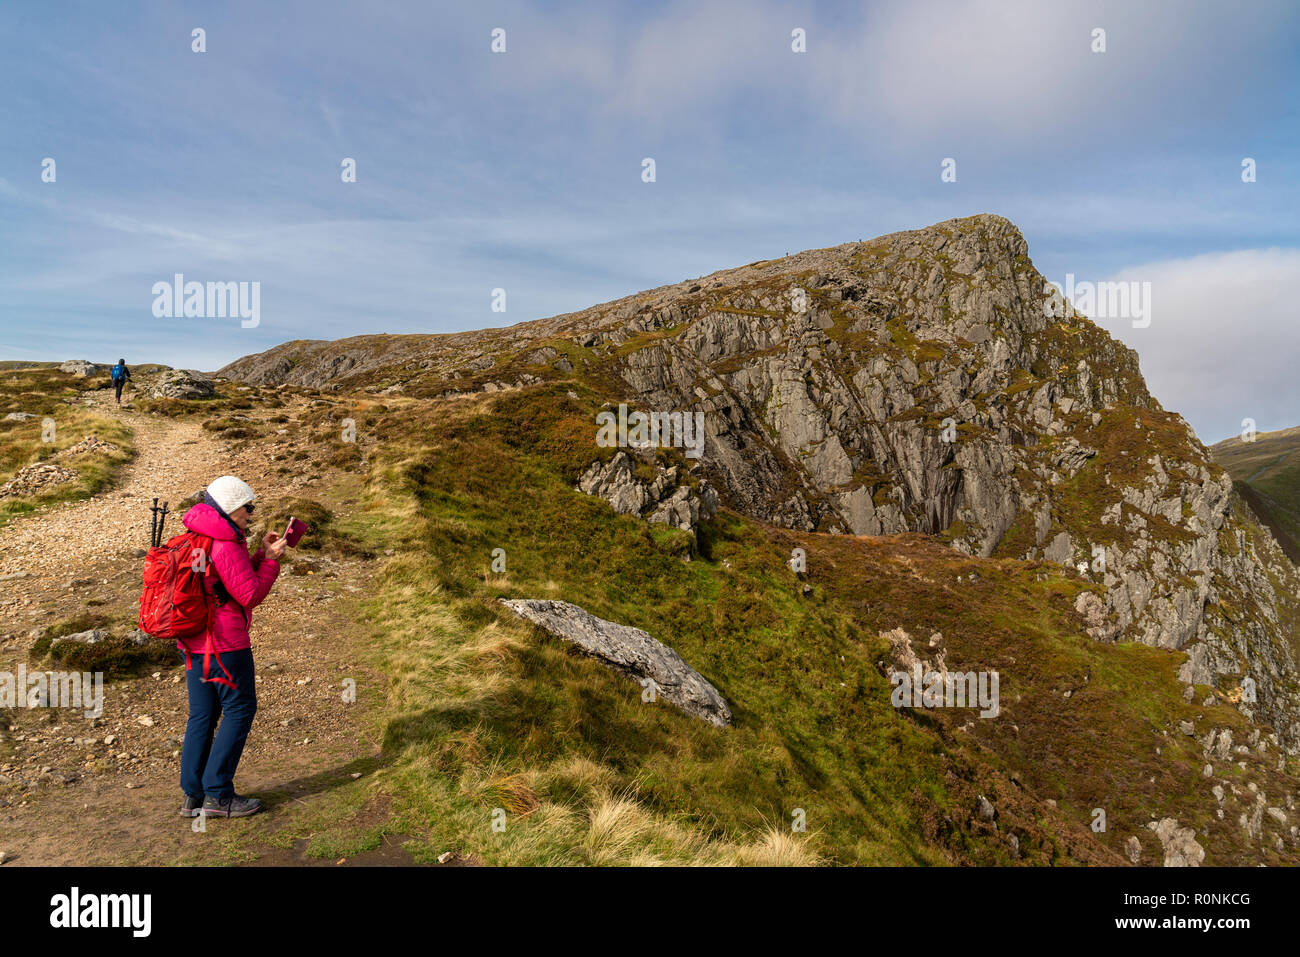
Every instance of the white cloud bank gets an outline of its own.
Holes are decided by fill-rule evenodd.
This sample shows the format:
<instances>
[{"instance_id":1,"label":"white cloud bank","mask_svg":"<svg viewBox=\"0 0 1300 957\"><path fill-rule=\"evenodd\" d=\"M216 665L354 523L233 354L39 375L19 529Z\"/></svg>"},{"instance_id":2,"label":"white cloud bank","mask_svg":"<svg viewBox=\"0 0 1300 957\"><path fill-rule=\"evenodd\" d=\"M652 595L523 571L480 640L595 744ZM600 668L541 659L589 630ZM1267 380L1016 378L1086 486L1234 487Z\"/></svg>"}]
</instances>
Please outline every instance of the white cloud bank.
<instances>
[{"instance_id":1,"label":"white cloud bank","mask_svg":"<svg viewBox=\"0 0 1300 957\"><path fill-rule=\"evenodd\" d=\"M1297 307L1297 292L1300 288L1300 249L1265 248L1206 254L1131 267L1105 279L1151 283L1151 322L1147 328L1135 328L1129 319L1097 319L1099 325L1138 351L1148 387L1165 408L1184 415L1207 444L1241 433L1243 419L1253 418L1261 431L1300 425L1300 313Z\"/></svg>"}]
</instances>

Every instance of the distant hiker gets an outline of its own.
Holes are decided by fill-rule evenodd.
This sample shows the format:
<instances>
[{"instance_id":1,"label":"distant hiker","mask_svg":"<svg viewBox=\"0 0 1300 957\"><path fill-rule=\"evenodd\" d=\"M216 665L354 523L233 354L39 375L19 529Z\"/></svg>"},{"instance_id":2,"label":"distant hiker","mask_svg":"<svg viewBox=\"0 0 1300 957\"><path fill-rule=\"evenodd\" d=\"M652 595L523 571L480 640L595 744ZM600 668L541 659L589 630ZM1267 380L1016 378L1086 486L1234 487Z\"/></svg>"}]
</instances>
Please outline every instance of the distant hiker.
<instances>
[{"instance_id":1,"label":"distant hiker","mask_svg":"<svg viewBox=\"0 0 1300 957\"><path fill-rule=\"evenodd\" d=\"M287 543L279 532L269 531L262 537L261 548L250 558L245 537L254 509L255 491L239 478L227 475L214 480L203 493L202 501L186 512L181 521L190 532L213 539L209 559L216 576L205 576L205 589L212 603L205 632L177 641L186 658L189 714L181 756L180 783L185 796L181 814L190 816L243 817L259 812L262 802L235 794L233 780L257 707L254 662L250 641L251 611L266 598L278 575Z\"/></svg>"},{"instance_id":2,"label":"distant hiker","mask_svg":"<svg viewBox=\"0 0 1300 957\"><path fill-rule=\"evenodd\" d=\"M123 387L131 377L130 369L126 366L124 358L120 358L118 363L112 367L111 373L112 381L115 387L117 404L121 405L121 398Z\"/></svg>"}]
</instances>

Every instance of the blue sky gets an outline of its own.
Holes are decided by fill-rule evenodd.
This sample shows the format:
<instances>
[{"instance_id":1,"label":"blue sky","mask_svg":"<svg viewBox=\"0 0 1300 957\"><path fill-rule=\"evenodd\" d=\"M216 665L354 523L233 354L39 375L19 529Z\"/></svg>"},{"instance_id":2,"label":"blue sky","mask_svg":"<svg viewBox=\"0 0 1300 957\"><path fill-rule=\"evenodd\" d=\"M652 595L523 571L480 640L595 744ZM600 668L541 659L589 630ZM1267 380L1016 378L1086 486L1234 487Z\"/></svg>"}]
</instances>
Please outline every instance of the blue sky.
<instances>
[{"instance_id":1,"label":"blue sky","mask_svg":"<svg viewBox=\"0 0 1300 957\"><path fill-rule=\"evenodd\" d=\"M444 332L524 322L748 262L985 211L1008 216L1025 232L1035 264L1050 279L1151 281L1152 323L1101 322L1139 352L1151 391L1210 442L1238 432L1248 416L1263 430L1300 425L1300 340L1293 292L1300 280L1300 9L1295 4L950 2L864 4L696 2L607 5L551 3L50 3L10 0L0 17L0 358L156 361L208 370L291 338L334 338L368 332ZM180 271L188 280L261 282L261 324L243 329L237 319L154 318L152 285ZM357 160L357 183L340 181L343 157ZM507 313L491 312L491 290L507 290ZM957 160L957 182L940 182L943 158ZM1257 182L1241 182L1242 158L1256 159ZM641 182L642 158L655 158L656 183ZM807 53L791 52L793 28L806 30ZM1106 29L1106 53L1091 52L1093 28ZM193 28L206 30L206 53L191 51ZM506 53L490 51L495 27L506 30ZM56 161L56 182L41 182L44 158Z\"/></svg>"}]
</instances>

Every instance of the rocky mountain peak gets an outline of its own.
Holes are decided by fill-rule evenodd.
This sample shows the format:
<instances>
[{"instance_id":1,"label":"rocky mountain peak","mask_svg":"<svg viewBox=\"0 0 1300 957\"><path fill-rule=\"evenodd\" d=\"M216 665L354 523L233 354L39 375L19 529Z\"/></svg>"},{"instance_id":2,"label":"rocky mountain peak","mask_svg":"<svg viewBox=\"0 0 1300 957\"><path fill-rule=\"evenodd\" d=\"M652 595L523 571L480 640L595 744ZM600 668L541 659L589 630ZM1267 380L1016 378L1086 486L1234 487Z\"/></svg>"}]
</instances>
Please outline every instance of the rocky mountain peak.
<instances>
[{"instance_id":1,"label":"rocky mountain peak","mask_svg":"<svg viewBox=\"0 0 1300 957\"><path fill-rule=\"evenodd\" d=\"M1079 628L1099 640L1132 640L1187 652L1180 678L1236 697L1242 710L1272 725L1290 750L1300 747L1300 698L1294 676L1295 569L1234 496L1231 483L1179 415L1164 411L1146 390L1135 354L1056 296L1030 260L1024 235L1004 217L980 215L721 271L573 313L506 328L442 336L364 336L332 343L293 342L221 369L230 378L432 396L523 387L555 379L582 383L602 399L649 411L704 414L703 472L725 505L771 524L796 530L862 535L916 532L934 535L966 554L1054 561L1076 571Z\"/></svg>"}]
</instances>

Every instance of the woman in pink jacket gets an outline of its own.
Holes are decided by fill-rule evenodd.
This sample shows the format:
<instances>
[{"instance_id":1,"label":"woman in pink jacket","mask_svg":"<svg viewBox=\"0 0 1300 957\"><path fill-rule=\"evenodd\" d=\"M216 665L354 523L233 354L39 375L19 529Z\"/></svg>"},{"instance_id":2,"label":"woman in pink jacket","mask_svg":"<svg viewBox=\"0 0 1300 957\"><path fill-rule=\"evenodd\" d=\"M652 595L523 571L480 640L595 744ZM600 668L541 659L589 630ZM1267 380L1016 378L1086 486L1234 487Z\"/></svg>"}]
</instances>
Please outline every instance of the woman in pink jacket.
<instances>
[{"instance_id":1,"label":"woman in pink jacket","mask_svg":"<svg viewBox=\"0 0 1300 957\"><path fill-rule=\"evenodd\" d=\"M242 818L261 810L261 801L236 795L232 782L257 708L254 665L250 639L251 611L265 599L278 575L286 543L278 532L269 532L262 538L262 547L250 557L245 537L254 509L254 491L235 476L221 476L208 486L201 501L184 514L182 523L190 531L214 539L209 559L216 578L209 578L211 647L214 654L208 654L208 634L177 641L186 658L189 714L181 757L180 783L185 796L180 814Z\"/></svg>"}]
</instances>

